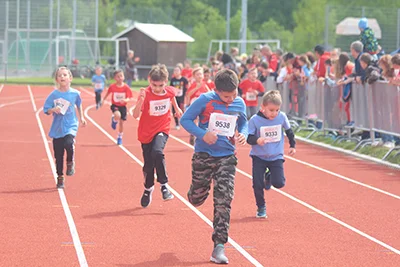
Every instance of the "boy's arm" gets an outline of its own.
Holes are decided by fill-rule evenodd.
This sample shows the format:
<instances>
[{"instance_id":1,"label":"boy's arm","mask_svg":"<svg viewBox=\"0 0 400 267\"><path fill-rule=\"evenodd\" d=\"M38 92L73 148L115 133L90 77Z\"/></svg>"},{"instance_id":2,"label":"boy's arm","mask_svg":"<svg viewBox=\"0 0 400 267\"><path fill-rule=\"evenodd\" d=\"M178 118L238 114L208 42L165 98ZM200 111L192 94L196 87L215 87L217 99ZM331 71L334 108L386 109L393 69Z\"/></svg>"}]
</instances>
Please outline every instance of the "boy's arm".
<instances>
[{"instance_id":1,"label":"boy's arm","mask_svg":"<svg viewBox=\"0 0 400 267\"><path fill-rule=\"evenodd\" d=\"M77 108L79 116L80 121L84 127L86 124L86 119L85 121L82 105L82 101L80 95L81 94L78 94L75 104Z\"/></svg>"},{"instance_id":2,"label":"boy's arm","mask_svg":"<svg viewBox=\"0 0 400 267\"><path fill-rule=\"evenodd\" d=\"M247 143L250 145L256 145L258 144L257 141L259 137L256 134L256 129L253 120L250 120L248 123L248 132Z\"/></svg>"},{"instance_id":3,"label":"boy's arm","mask_svg":"<svg viewBox=\"0 0 400 267\"><path fill-rule=\"evenodd\" d=\"M201 113L203 111L207 101L207 98L203 95L202 95L194 102L193 102L185 112L182 117L180 121L181 124L183 128L193 135L200 139L203 139L203 137L207 132L206 130L199 127L194 123L194 121Z\"/></svg>"},{"instance_id":4,"label":"boy's arm","mask_svg":"<svg viewBox=\"0 0 400 267\"><path fill-rule=\"evenodd\" d=\"M290 148L295 148L296 143L295 138L295 136L288 119L286 115L284 115L285 119L284 117L283 127L285 130L286 135L289 140Z\"/></svg>"},{"instance_id":5,"label":"boy's arm","mask_svg":"<svg viewBox=\"0 0 400 267\"><path fill-rule=\"evenodd\" d=\"M111 92L110 91L110 86L107 90L107 91L104 97L101 102L104 103L104 102L107 98L108 96Z\"/></svg>"},{"instance_id":6,"label":"boy's arm","mask_svg":"<svg viewBox=\"0 0 400 267\"><path fill-rule=\"evenodd\" d=\"M248 123L246 113L246 107L244 102L243 99L240 99L242 107L242 109L239 115L237 123L238 127L238 131L239 133L237 137L237 140L239 144L244 145L246 144L246 140L248 136Z\"/></svg>"},{"instance_id":7,"label":"boy's arm","mask_svg":"<svg viewBox=\"0 0 400 267\"><path fill-rule=\"evenodd\" d=\"M52 94L50 94L45 101L43 108L43 112L48 115L51 115L53 113L57 113L57 115L60 111L60 108L58 107L54 107L54 104Z\"/></svg>"},{"instance_id":8,"label":"boy's arm","mask_svg":"<svg viewBox=\"0 0 400 267\"><path fill-rule=\"evenodd\" d=\"M181 117L183 112L182 111L178 105L176 99L176 97L173 97L171 101L172 103L172 105L175 111L175 114L174 115L179 118Z\"/></svg>"},{"instance_id":9,"label":"boy's arm","mask_svg":"<svg viewBox=\"0 0 400 267\"><path fill-rule=\"evenodd\" d=\"M144 88L141 88L140 91L139 96L134 109L133 110L132 116L136 119L140 117L143 103L145 98L146 93Z\"/></svg>"}]
</instances>

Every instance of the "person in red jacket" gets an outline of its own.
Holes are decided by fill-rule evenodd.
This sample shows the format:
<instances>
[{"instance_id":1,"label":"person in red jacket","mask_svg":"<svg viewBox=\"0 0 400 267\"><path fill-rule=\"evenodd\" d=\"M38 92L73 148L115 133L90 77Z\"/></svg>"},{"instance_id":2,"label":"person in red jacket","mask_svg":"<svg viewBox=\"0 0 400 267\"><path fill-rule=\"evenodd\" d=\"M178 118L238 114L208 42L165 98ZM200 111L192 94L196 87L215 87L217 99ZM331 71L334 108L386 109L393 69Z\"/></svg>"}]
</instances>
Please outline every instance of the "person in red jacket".
<instances>
[{"instance_id":1,"label":"person in red jacket","mask_svg":"<svg viewBox=\"0 0 400 267\"><path fill-rule=\"evenodd\" d=\"M325 51L324 47L320 45L317 45L314 49L315 54L317 58L317 62L315 68L314 67L314 72L317 77L318 78L325 77L326 72L325 61L330 58L330 53Z\"/></svg>"},{"instance_id":2,"label":"person in red jacket","mask_svg":"<svg viewBox=\"0 0 400 267\"><path fill-rule=\"evenodd\" d=\"M167 86L169 73L165 65L158 64L153 66L149 74L149 81L150 85L146 88L141 88L139 96L135 107L133 111L133 117L136 118L140 117L138 129L138 139L141 143L143 154L144 163L143 170L145 180L144 185L145 189L141 199L141 206L145 208L151 203L154 186L154 169L156 170L157 180L161 185L162 196L163 200L169 200L174 198L167 186L168 180L165 161L164 149L168 139L170 129L171 119L170 113L171 103L175 110L175 114L179 119L183 114L177 103L175 96L175 88L171 86Z\"/></svg>"},{"instance_id":3,"label":"person in red jacket","mask_svg":"<svg viewBox=\"0 0 400 267\"><path fill-rule=\"evenodd\" d=\"M258 96L263 94L265 90L265 89L262 83L257 79L258 73L257 68L253 68L249 70L248 74L248 78L240 82L239 86L239 90L241 93L242 98L245 100L247 116L249 120L253 115L257 113L258 109Z\"/></svg>"}]
</instances>

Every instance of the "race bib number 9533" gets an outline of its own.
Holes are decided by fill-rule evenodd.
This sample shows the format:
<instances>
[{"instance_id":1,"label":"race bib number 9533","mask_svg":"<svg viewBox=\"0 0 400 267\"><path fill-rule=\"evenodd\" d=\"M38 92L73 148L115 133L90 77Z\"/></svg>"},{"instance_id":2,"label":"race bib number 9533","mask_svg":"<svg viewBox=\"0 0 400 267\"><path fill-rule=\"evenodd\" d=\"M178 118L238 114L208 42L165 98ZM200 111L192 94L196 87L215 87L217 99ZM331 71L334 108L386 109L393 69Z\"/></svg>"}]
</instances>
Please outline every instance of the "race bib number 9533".
<instances>
[{"instance_id":1,"label":"race bib number 9533","mask_svg":"<svg viewBox=\"0 0 400 267\"><path fill-rule=\"evenodd\" d=\"M233 115L221 114L217 113L213 113L210 115L209 126L209 131L217 133L217 135L231 137L233 136L235 132L237 116Z\"/></svg>"},{"instance_id":2,"label":"race bib number 9533","mask_svg":"<svg viewBox=\"0 0 400 267\"><path fill-rule=\"evenodd\" d=\"M268 143L273 142L278 142L281 140L282 134L282 126L280 125L276 125L274 126L264 126L260 128L260 137L262 137L266 138Z\"/></svg>"}]
</instances>

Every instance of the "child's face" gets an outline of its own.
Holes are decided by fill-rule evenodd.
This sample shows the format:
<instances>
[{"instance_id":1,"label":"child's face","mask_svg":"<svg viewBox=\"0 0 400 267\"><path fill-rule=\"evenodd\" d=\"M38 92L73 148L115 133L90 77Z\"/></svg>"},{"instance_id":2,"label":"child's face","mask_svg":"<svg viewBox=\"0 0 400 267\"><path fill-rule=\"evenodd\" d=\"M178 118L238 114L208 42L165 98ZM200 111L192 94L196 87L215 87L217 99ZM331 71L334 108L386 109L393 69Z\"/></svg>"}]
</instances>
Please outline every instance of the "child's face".
<instances>
[{"instance_id":1,"label":"child's face","mask_svg":"<svg viewBox=\"0 0 400 267\"><path fill-rule=\"evenodd\" d=\"M66 69L60 69L57 73L56 82L62 87L69 87L72 80L72 76L71 78L69 71Z\"/></svg>"},{"instance_id":2,"label":"child's face","mask_svg":"<svg viewBox=\"0 0 400 267\"><path fill-rule=\"evenodd\" d=\"M384 71L386 71L386 67L385 64L381 63L378 64L380 68Z\"/></svg>"},{"instance_id":3,"label":"child's face","mask_svg":"<svg viewBox=\"0 0 400 267\"><path fill-rule=\"evenodd\" d=\"M368 64L363 61L360 61L360 65L362 69L366 69L368 65L366 65Z\"/></svg>"},{"instance_id":4,"label":"child's face","mask_svg":"<svg viewBox=\"0 0 400 267\"><path fill-rule=\"evenodd\" d=\"M164 92L165 87L167 83L167 81L154 81L149 78L150 88L151 86L152 91L156 94L160 94Z\"/></svg>"},{"instance_id":5,"label":"child's face","mask_svg":"<svg viewBox=\"0 0 400 267\"><path fill-rule=\"evenodd\" d=\"M210 73L208 72L206 73L204 73L204 80L206 81L210 80Z\"/></svg>"},{"instance_id":6,"label":"child's face","mask_svg":"<svg viewBox=\"0 0 400 267\"><path fill-rule=\"evenodd\" d=\"M114 78L117 84L118 83L122 83L124 80L124 73L122 72L118 72L120 73L115 74Z\"/></svg>"},{"instance_id":7,"label":"child's face","mask_svg":"<svg viewBox=\"0 0 400 267\"><path fill-rule=\"evenodd\" d=\"M204 75L202 71L197 71L194 76L195 76L195 78L196 82L200 82L204 79Z\"/></svg>"},{"instance_id":8,"label":"child's face","mask_svg":"<svg viewBox=\"0 0 400 267\"><path fill-rule=\"evenodd\" d=\"M257 78L257 70L255 70L257 69L253 70L248 73L248 77L250 81L255 81Z\"/></svg>"},{"instance_id":9,"label":"child's face","mask_svg":"<svg viewBox=\"0 0 400 267\"><path fill-rule=\"evenodd\" d=\"M280 105L276 105L272 103L268 103L267 105L261 105L261 111L265 117L272 120L273 119L277 117L279 113L280 109Z\"/></svg>"},{"instance_id":10,"label":"child's face","mask_svg":"<svg viewBox=\"0 0 400 267\"><path fill-rule=\"evenodd\" d=\"M181 75L181 69L177 67L174 69L174 74L176 77L180 77Z\"/></svg>"},{"instance_id":11,"label":"child's face","mask_svg":"<svg viewBox=\"0 0 400 267\"><path fill-rule=\"evenodd\" d=\"M225 103L229 104L233 103L233 102L237 96L238 91L237 90L231 91L233 92L228 92L217 90L214 91L219 95L219 96L221 100Z\"/></svg>"},{"instance_id":12,"label":"child's face","mask_svg":"<svg viewBox=\"0 0 400 267\"><path fill-rule=\"evenodd\" d=\"M394 64L393 65L393 69L399 70L400 69L400 65Z\"/></svg>"},{"instance_id":13,"label":"child's face","mask_svg":"<svg viewBox=\"0 0 400 267\"><path fill-rule=\"evenodd\" d=\"M301 67L305 65L305 64L306 63L301 60L298 61L298 62Z\"/></svg>"},{"instance_id":14,"label":"child's face","mask_svg":"<svg viewBox=\"0 0 400 267\"><path fill-rule=\"evenodd\" d=\"M102 68L96 68L95 72L96 74L96 75L100 76L102 73Z\"/></svg>"}]
</instances>

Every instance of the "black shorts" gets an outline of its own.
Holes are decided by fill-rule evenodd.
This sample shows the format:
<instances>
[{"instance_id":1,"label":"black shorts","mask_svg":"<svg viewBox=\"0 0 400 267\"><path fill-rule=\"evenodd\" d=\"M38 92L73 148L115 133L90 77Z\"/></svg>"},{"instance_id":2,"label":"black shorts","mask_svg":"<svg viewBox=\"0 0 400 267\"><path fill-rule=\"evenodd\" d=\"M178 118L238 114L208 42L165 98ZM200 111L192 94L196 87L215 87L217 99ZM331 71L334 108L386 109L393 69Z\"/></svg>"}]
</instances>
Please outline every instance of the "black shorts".
<instances>
[{"instance_id":1,"label":"black shorts","mask_svg":"<svg viewBox=\"0 0 400 267\"><path fill-rule=\"evenodd\" d=\"M125 121L127 118L127 107L125 106L119 106L112 104L111 107L111 109L113 113L118 110L121 114L121 119Z\"/></svg>"}]
</instances>

